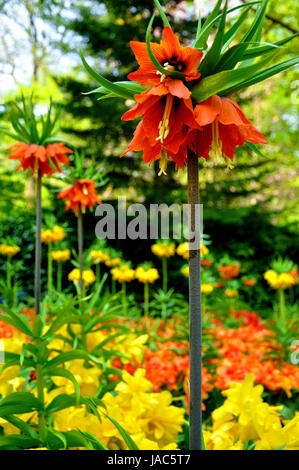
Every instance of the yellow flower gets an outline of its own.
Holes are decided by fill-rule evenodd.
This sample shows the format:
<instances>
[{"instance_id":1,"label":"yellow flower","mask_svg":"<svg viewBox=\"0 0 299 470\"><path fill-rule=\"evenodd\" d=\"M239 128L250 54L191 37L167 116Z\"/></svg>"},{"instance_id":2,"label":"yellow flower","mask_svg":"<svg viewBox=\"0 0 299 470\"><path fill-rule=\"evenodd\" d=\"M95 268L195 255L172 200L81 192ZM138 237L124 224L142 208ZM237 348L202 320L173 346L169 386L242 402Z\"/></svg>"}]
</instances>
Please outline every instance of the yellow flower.
<instances>
[{"instance_id":1,"label":"yellow flower","mask_svg":"<svg viewBox=\"0 0 299 470\"><path fill-rule=\"evenodd\" d=\"M276 281L276 288L284 289L289 287L295 285L295 280L293 276L291 274L287 273L282 273L278 275Z\"/></svg>"},{"instance_id":2,"label":"yellow flower","mask_svg":"<svg viewBox=\"0 0 299 470\"><path fill-rule=\"evenodd\" d=\"M80 392L82 396L93 396L97 393L99 386L99 377L102 371L97 367L92 367L86 368L85 365L84 360L78 360L74 360L68 365L67 370L71 372L75 377L80 387ZM63 393L71 394L75 392L74 384L67 379L63 377L53 377L53 382L59 387L63 387L64 390Z\"/></svg>"},{"instance_id":3,"label":"yellow flower","mask_svg":"<svg viewBox=\"0 0 299 470\"><path fill-rule=\"evenodd\" d=\"M201 287L201 292L204 294L210 294L214 289L213 285L211 284L202 284Z\"/></svg>"},{"instance_id":4,"label":"yellow flower","mask_svg":"<svg viewBox=\"0 0 299 470\"><path fill-rule=\"evenodd\" d=\"M111 269L111 273L114 280L118 281L120 283L127 282L131 282L135 277L135 270L131 269L129 266L125 265L120 265L122 266Z\"/></svg>"},{"instance_id":5,"label":"yellow flower","mask_svg":"<svg viewBox=\"0 0 299 470\"><path fill-rule=\"evenodd\" d=\"M87 269L89 270L83 270L82 276L83 280L83 284L86 286L93 284L96 280L96 277L94 273L91 269ZM75 268L69 273L68 278L71 281L75 281L79 282L80 280L80 270L77 268Z\"/></svg>"},{"instance_id":6,"label":"yellow flower","mask_svg":"<svg viewBox=\"0 0 299 470\"><path fill-rule=\"evenodd\" d=\"M65 237L65 232L63 228L59 226L55 225L53 229L47 229L42 231L41 234L41 241L45 243L49 243L62 241Z\"/></svg>"},{"instance_id":7,"label":"yellow flower","mask_svg":"<svg viewBox=\"0 0 299 470\"><path fill-rule=\"evenodd\" d=\"M0 244L0 254L10 257L14 256L21 250L20 247L11 245L4 244Z\"/></svg>"},{"instance_id":8,"label":"yellow flower","mask_svg":"<svg viewBox=\"0 0 299 470\"><path fill-rule=\"evenodd\" d=\"M20 372L20 366L10 366L3 370L0 374L0 394L3 398L13 392L22 391L25 381L24 377L17 377Z\"/></svg>"},{"instance_id":9,"label":"yellow flower","mask_svg":"<svg viewBox=\"0 0 299 470\"><path fill-rule=\"evenodd\" d=\"M238 290L234 289L225 289L225 292L224 293L226 297L231 298L238 297Z\"/></svg>"},{"instance_id":10,"label":"yellow flower","mask_svg":"<svg viewBox=\"0 0 299 470\"><path fill-rule=\"evenodd\" d=\"M68 249L63 249L65 250L55 250L51 251L51 256L54 261L59 262L65 262L70 259L71 253L72 252Z\"/></svg>"},{"instance_id":11,"label":"yellow flower","mask_svg":"<svg viewBox=\"0 0 299 470\"><path fill-rule=\"evenodd\" d=\"M185 259L189 259L189 246L188 242L184 242L184 243L179 244L176 250L177 254L181 256ZM200 245L200 253L201 257L202 257L209 253L209 249L202 243Z\"/></svg>"},{"instance_id":12,"label":"yellow flower","mask_svg":"<svg viewBox=\"0 0 299 470\"><path fill-rule=\"evenodd\" d=\"M121 259L118 257L111 258L107 257L109 258L105 261L106 266L109 267L113 267L117 266L121 263Z\"/></svg>"},{"instance_id":13,"label":"yellow flower","mask_svg":"<svg viewBox=\"0 0 299 470\"><path fill-rule=\"evenodd\" d=\"M175 244L173 243L169 244L163 243L160 242L153 245L152 245L151 249L152 253L161 258L168 258L174 255L175 253Z\"/></svg>"},{"instance_id":14,"label":"yellow flower","mask_svg":"<svg viewBox=\"0 0 299 470\"><path fill-rule=\"evenodd\" d=\"M109 255L103 251L101 250L92 250L91 253L92 261L95 263L106 263L109 259Z\"/></svg>"},{"instance_id":15,"label":"yellow flower","mask_svg":"<svg viewBox=\"0 0 299 470\"><path fill-rule=\"evenodd\" d=\"M181 273L186 277L189 277L189 266L186 266L181 269Z\"/></svg>"},{"instance_id":16,"label":"yellow flower","mask_svg":"<svg viewBox=\"0 0 299 470\"><path fill-rule=\"evenodd\" d=\"M136 277L140 283L153 283L159 278L159 274L157 270L158 269L153 268L147 269L142 268L144 267L138 267L136 270Z\"/></svg>"},{"instance_id":17,"label":"yellow flower","mask_svg":"<svg viewBox=\"0 0 299 470\"><path fill-rule=\"evenodd\" d=\"M180 243L177 248L176 251L177 254L187 260L188 258L189 260L189 246L188 242L183 242L185 243Z\"/></svg>"}]
</instances>

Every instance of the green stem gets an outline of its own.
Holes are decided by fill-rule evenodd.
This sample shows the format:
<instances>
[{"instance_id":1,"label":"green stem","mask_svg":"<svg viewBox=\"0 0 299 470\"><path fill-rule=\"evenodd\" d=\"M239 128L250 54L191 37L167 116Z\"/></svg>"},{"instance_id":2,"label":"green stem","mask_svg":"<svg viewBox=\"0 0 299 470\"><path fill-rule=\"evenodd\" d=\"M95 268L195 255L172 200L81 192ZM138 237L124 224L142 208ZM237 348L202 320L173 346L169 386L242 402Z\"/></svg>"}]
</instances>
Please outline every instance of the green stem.
<instances>
[{"instance_id":1,"label":"green stem","mask_svg":"<svg viewBox=\"0 0 299 470\"><path fill-rule=\"evenodd\" d=\"M44 387L43 380L42 365L37 363L36 368L36 374L37 396L38 398L42 403L44 407ZM40 410L38 414L38 420L39 436L42 443L44 443L46 439L46 422L45 417L44 410Z\"/></svg>"},{"instance_id":2,"label":"green stem","mask_svg":"<svg viewBox=\"0 0 299 470\"><path fill-rule=\"evenodd\" d=\"M144 314L147 318L149 314L149 285L150 284L146 283L144 285Z\"/></svg>"},{"instance_id":3,"label":"green stem","mask_svg":"<svg viewBox=\"0 0 299 470\"><path fill-rule=\"evenodd\" d=\"M124 314L127 315L127 305L126 288L126 283L124 282L122 282L122 289L121 287L122 293L122 301Z\"/></svg>"},{"instance_id":4,"label":"green stem","mask_svg":"<svg viewBox=\"0 0 299 470\"><path fill-rule=\"evenodd\" d=\"M279 299L280 317L281 320L284 326L286 323L286 313L285 304L284 289L280 289L282 288L278 289Z\"/></svg>"},{"instance_id":5,"label":"green stem","mask_svg":"<svg viewBox=\"0 0 299 470\"><path fill-rule=\"evenodd\" d=\"M190 370L190 441L189 446L190 450L202 450L202 319L201 296L201 268L200 245L200 229L197 222L199 215L199 201L198 158L193 152L188 151L188 193L189 215L189 236L193 235L193 239L190 238L189 245L189 314Z\"/></svg>"},{"instance_id":6,"label":"green stem","mask_svg":"<svg viewBox=\"0 0 299 470\"><path fill-rule=\"evenodd\" d=\"M51 295L53 288L53 277L52 273L53 269L53 262L51 254L52 246L52 245L50 242L48 245L48 294Z\"/></svg>"},{"instance_id":7,"label":"green stem","mask_svg":"<svg viewBox=\"0 0 299 470\"><path fill-rule=\"evenodd\" d=\"M80 278L79 285L82 293L83 291L83 224L81 207L78 212L78 246L79 262Z\"/></svg>"},{"instance_id":8,"label":"green stem","mask_svg":"<svg viewBox=\"0 0 299 470\"><path fill-rule=\"evenodd\" d=\"M163 285L163 290L165 293L167 292L168 282L167 262L167 258L163 257L162 260L162 267Z\"/></svg>"},{"instance_id":9,"label":"green stem","mask_svg":"<svg viewBox=\"0 0 299 470\"><path fill-rule=\"evenodd\" d=\"M41 285L41 228L42 206L41 208L42 198L41 190L42 184L42 180L41 171L39 170L37 175L36 196L36 236L35 259L35 287L34 291L35 295L35 313L37 316L40 312Z\"/></svg>"},{"instance_id":10,"label":"green stem","mask_svg":"<svg viewBox=\"0 0 299 470\"><path fill-rule=\"evenodd\" d=\"M100 262L99 261L96 265L96 278L98 284L100 282L101 272Z\"/></svg>"},{"instance_id":11,"label":"green stem","mask_svg":"<svg viewBox=\"0 0 299 470\"><path fill-rule=\"evenodd\" d=\"M58 262L57 269L57 290L58 292L62 292L62 262Z\"/></svg>"},{"instance_id":12,"label":"green stem","mask_svg":"<svg viewBox=\"0 0 299 470\"><path fill-rule=\"evenodd\" d=\"M8 255L7 260L7 286L10 290L12 286L11 281L12 274L11 269L12 265L11 264L11 259Z\"/></svg>"},{"instance_id":13,"label":"green stem","mask_svg":"<svg viewBox=\"0 0 299 470\"><path fill-rule=\"evenodd\" d=\"M115 295L116 293L116 282L112 277L112 294Z\"/></svg>"}]
</instances>

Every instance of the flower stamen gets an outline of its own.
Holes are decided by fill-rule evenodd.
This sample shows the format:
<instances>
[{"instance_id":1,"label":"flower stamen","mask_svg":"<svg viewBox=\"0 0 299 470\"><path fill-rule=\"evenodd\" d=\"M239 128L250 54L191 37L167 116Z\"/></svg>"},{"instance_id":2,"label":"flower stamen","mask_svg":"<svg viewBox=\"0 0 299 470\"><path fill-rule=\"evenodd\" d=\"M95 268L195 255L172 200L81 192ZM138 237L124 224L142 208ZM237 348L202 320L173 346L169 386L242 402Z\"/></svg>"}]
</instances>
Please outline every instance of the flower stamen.
<instances>
[{"instance_id":1,"label":"flower stamen","mask_svg":"<svg viewBox=\"0 0 299 470\"><path fill-rule=\"evenodd\" d=\"M159 136L155 139L158 141L160 140L161 144L166 139L169 134L170 131L169 124L170 115L172 110L173 100L174 99L173 95L167 95L167 96L165 108L162 119L159 124Z\"/></svg>"}]
</instances>

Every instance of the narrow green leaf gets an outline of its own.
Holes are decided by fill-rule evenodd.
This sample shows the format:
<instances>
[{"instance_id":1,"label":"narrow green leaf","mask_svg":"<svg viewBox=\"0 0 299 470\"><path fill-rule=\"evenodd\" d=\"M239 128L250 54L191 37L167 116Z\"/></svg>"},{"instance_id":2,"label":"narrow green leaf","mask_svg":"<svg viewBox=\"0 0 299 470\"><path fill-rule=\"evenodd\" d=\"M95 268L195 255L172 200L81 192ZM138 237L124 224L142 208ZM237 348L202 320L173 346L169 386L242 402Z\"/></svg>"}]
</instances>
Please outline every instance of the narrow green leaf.
<instances>
[{"instance_id":1,"label":"narrow green leaf","mask_svg":"<svg viewBox=\"0 0 299 470\"><path fill-rule=\"evenodd\" d=\"M119 432L130 450L140 450L134 441L121 425L115 420L107 415L105 416L112 422Z\"/></svg>"},{"instance_id":2,"label":"narrow green leaf","mask_svg":"<svg viewBox=\"0 0 299 470\"><path fill-rule=\"evenodd\" d=\"M252 7L248 7L240 16L238 19L232 26L224 35L223 43L223 50L225 50L233 40L239 31L242 26L251 8Z\"/></svg>"},{"instance_id":3,"label":"narrow green leaf","mask_svg":"<svg viewBox=\"0 0 299 470\"><path fill-rule=\"evenodd\" d=\"M80 56L84 66L87 72L93 77L95 81L99 83L109 91L110 91L120 96L125 99L129 99L131 98L131 94L122 87L119 86L111 82L94 70L89 66L84 57L81 48L80 51Z\"/></svg>"},{"instance_id":4,"label":"narrow green leaf","mask_svg":"<svg viewBox=\"0 0 299 470\"><path fill-rule=\"evenodd\" d=\"M222 71L207 77L201 80L198 86L194 87L192 90L192 96L197 102L201 102L205 100L214 94L223 94L228 89L232 89L236 88L244 81L250 78L267 63L272 59L273 54L265 59L258 62L258 63L245 67L241 69L232 70L228 70Z\"/></svg>"},{"instance_id":5,"label":"narrow green leaf","mask_svg":"<svg viewBox=\"0 0 299 470\"><path fill-rule=\"evenodd\" d=\"M20 316L18 316L11 312L4 314L0 314L0 320L10 325L15 327L16 329L29 336L32 337L32 331L30 326L28 322Z\"/></svg>"},{"instance_id":6,"label":"narrow green leaf","mask_svg":"<svg viewBox=\"0 0 299 470\"><path fill-rule=\"evenodd\" d=\"M227 0L226 0L224 8L218 29L212 45L211 47L200 64L199 69L203 77L207 76L212 74L219 59L223 44L225 25L227 10Z\"/></svg>"},{"instance_id":7,"label":"narrow green leaf","mask_svg":"<svg viewBox=\"0 0 299 470\"><path fill-rule=\"evenodd\" d=\"M91 434L87 432L84 432L80 430L78 430L80 434L81 434L85 437L87 441L91 442L93 446L96 450L109 450L98 438Z\"/></svg>"},{"instance_id":8,"label":"narrow green leaf","mask_svg":"<svg viewBox=\"0 0 299 470\"><path fill-rule=\"evenodd\" d=\"M154 3L158 10L162 20L165 26L171 27L170 26L170 24L163 10L161 5L158 0L154 0Z\"/></svg>"},{"instance_id":9,"label":"narrow green leaf","mask_svg":"<svg viewBox=\"0 0 299 470\"><path fill-rule=\"evenodd\" d=\"M43 369L46 373L50 369L60 364L71 361L75 359L82 359L93 362L97 364L100 364L100 362L97 358L85 351L75 350L71 351L63 352L56 357L50 360Z\"/></svg>"}]
</instances>

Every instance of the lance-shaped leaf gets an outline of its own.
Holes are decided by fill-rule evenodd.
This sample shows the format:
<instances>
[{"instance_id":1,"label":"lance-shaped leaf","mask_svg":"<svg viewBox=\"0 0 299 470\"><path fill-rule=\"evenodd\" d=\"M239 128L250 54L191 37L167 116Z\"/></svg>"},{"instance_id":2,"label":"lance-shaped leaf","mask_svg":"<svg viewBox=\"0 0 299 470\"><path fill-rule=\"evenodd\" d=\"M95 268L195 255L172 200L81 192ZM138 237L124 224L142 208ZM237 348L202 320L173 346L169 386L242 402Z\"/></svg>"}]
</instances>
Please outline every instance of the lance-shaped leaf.
<instances>
[{"instance_id":1,"label":"lance-shaped leaf","mask_svg":"<svg viewBox=\"0 0 299 470\"><path fill-rule=\"evenodd\" d=\"M170 27L170 24L163 10L161 5L158 0L154 0L154 3L158 10L164 25Z\"/></svg>"},{"instance_id":2,"label":"lance-shaped leaf","mask_svg":"<svg viewBox=\"0 0 299 470\"><path fill-rule=\"evenodd\" d=\"M236 65L241 59L248 47L251 41L253 41L256 35L260 33L265 16L268 0L263 0L263 2L260 6L256 13L255 18L251 26L242 39L238 45L239 47L233 49L233 54L229 49L225 54L221 60L221 70L226 70L233 69ZM225 60L224 56L226 56ZM216 69L220 69L219 67Z\"/></svg>"},{"instance_id":3,"label":"lance-shaped leaf","mask_svg":"<svg viewBox=\"0 0 299 470\"><path fill-rule=\"evenodd\" d=\"M4 436L5 435L0 436L0 450L15 450L28 449L39 446L41 444L40 443L39 439L34 439L30 437L17 434L10 434L12 435Z\"/></svg>"},{"instance_id":4,"label":"lance-shaped leaf","mask_svg":"<svg viewBox=\"0 0 299 470\"><path fill-rule=\"evenodd\" d=\"M206 42L215 21L214 21L218 14L220 10L222 2L222 0L218 0L214 8L207 18L203 25L203 27L197 33L196 39L194 45L192 46L199 49L203 49L206 48Z\"/></svg>"},{"instance_id":5,"label":"lance-shaped leaf","mask_svg":"<svg viewBox=\"0 0 299 470\"><path fill-rule=\"evenodd\" d=\"M133 81L118 81L120 82L115 82L113 83L117 85L124 88L131 93L132 98L133 98L135 94L139 94L143 91L147 89L147 87L144 87ZM82 94L87 95L95 93L104 94L113 95L113 97L120 97L114 93L110 92L109 93L105 87L102 86L88 92ZM103 99L106 97L104 96L101 98Z\"/></svg>"},{"instance_id":6,"label":"lance-shaped leaf","mask_svg":"<svg viewBox=\"0 0 299 470\"><path fill-rule=\"evenodd\" d=\"M132 97L131 93L127 91L124 87L119 86L114 83L111 82L105 78L89 66L84 57L81 48L80 50L80 56L84 66L86 70L94 80L107 89L108 92L112 92L121 97L125 99L129 99Z\"/></svg>"},{"instance_id":7,"label":"lance-shaped leaf","mask_svg":"<svg viewBox=\"0 0 299 470\"><path fill-rule=\"evenodd\" d=\"M207 76L212 74L215 68L215 65L218 63L223 45L223 41L224 35L225 25L227 10L227 0L226 0L224 10L222 14L220 22L215 38L211 47L200 64L199 69L203 77Z\"/></svg>"},{"instance_id":8,"label":"lance-shaped leaf","mask_svg":"<svg viewBox=\"0 0 299 470\"><path fill-rule=\"evenodd\" d=\"M131 437L119 423L113 418L106 415L106 419L107 418L112 422L119 432L130 450L139 450L139 448Z\"/></svg>"},{"instance_id":9,"label":"lance-shaped leaf","mask_svg":"<svg viewBox=\"0 0 299 470\"><path fill-rule=\"evenodd\" d=\"M56 368L52 369L48 369L46 374L50 377L63 377L71 381L73 384L75 388L75 392L76 400L77 404L79 404L80 398L80 388L78 383L76 379L72 373L68 370L63 368Z\"/></svg>"},{"instance_id":10,"label":"lance-shaped leaf","mask_svg":"<svg viewBox=\"0 0 299 470\"><path fill-rule=\"evenodd\" d=\"M224 35L223 42L223 51L226 49L233 40L239 31L243 24L251 8L252 7L247 7L247 9L243 12L242 13L238 19L232 26Z\"/></svg>"},{"instance_id":11,"label":"lance-shaped leaf","mask_svg":"<svg viewBox=\"0 0 299 470\"><path fill-rule=\"evenodd\" d=\"M298 64L299 62L299 58L298 57L291 59L287 60L266 68L256 73L252 76L245 79L236 87L236 86L224 88L223 93L227 93L233 91L234 89L238 89L251 86L252 85L262 81L283 71L289 68ZM241 68L237 70L242 70Z\"/></svg>"},{"instance_id":12,"label":"lance-shaped leaf","mask_svg":"<svg viewBox=\"0 0 299 470\"><path fill-rule=\"evenodd\" d=\"M212 29L212 28L217 22L221 18L222 14L219 14L215 17L208 23L208 18L206 21L201 29L201 30L192 47L194 47L200 49L206 49L206 42ZM227 11L227 15L239 9L247 8L253 5L260 4L262 0L256 0L258 1L251 2L244 4L239 5L230 9ZM219 8L218 12L221 9Z\"/></svg>"},{"instance_id":13,"label":"lance-shaped leaf","mask_svg":"<svg viewBox=\"0 0 299 470\"><path fill-rule=\"evenodd\" d=\"M272 55L254 64L240 69L232 70L227 70L219 72L213 75L207 77L201 80L198 86L194 87L192 90L192 96L197 102L201 102L205 100L214 94L223 94L224 90L237 88L241 83L250 78L259 70L264 66L272 59L273 55Z\"/></svg>"}]
</instances>

